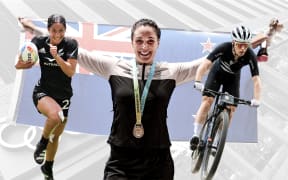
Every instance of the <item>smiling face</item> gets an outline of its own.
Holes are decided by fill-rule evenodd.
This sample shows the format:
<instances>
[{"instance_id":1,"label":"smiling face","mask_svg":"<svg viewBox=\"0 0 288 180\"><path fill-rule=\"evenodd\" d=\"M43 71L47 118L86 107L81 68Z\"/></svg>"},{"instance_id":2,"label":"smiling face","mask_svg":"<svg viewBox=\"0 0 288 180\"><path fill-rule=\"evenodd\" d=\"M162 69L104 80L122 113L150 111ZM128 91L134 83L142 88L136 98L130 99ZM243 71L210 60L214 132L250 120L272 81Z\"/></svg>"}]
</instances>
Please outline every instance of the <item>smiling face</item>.
<instances>
[{"instance_id":1,"label":"smiling face","mask_svg":"<svg viewBox=\"0 0 288 180\"><path fill-rule=\"evenodd\" d=\"M66 29L64 25L61 23L53 23L48 29L50 37L50 44L54 45L58 45L62 40L64 38Z\"/></svg>"},{"instance_id":2,"label":"smiling face","mask_svg":"<svg viewBox=\"0 0 288 180\"><path fill-rule=\"evenodd\" d=\"M152 63L158 47L159 45L159 40L155 31L153 27L146 25L147 26L142 25L137 27L134 32L134 36L132 39L132 47L133 47L136 58L136 61L139 63L150 64Z\"/></svg>"},{"instance_id":3,"label":"smiling face","mask_svg":"<svg viewBox=\"0 0 288 180\"><path fill-rule=\"evenodd\" d=\"M131 29L131 39L132 45L137 63L144 64L152 64L158 47L159 47L159 44L161 35L161 31L157 24L153 20L144 18L139 20L134 23Z\"/></svg>"}]
</instances>

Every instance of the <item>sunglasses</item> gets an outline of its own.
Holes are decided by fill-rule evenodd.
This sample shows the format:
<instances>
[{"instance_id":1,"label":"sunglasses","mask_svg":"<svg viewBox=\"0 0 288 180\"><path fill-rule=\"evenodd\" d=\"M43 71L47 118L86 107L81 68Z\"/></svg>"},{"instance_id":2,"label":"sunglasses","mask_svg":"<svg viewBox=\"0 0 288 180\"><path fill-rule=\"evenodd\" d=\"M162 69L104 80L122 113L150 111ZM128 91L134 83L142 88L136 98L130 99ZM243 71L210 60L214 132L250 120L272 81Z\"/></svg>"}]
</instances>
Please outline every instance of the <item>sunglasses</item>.
<instances>
[{"instance_id":1,"label":"sunglasses","mask_svg":"<svg viewBox=\"0 0 288 180\"><path fill-rule=\"evenodd\" d=\"M247 49L250 45L250 43L245 43L235 42L235 46L240 49Z\"/></svg>"}]
</instances>

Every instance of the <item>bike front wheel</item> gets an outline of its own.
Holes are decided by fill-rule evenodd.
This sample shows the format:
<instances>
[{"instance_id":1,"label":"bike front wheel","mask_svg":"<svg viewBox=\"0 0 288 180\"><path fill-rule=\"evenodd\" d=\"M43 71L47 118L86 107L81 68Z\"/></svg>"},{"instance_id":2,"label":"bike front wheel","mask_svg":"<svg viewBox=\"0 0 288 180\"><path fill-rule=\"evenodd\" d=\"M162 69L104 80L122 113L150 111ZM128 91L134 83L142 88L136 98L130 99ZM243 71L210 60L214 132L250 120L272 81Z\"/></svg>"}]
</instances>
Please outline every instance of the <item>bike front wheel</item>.
<instances>
[{"instance_id":1,"label":"bike front wheel","mask_svg":"<svg viewBox=\"0 0 288 180\"><path fill-rule=\"evenodd\" d=\"M208 134L208 121L206 121L202 128L200 132L199 140L200 140L199 144L196 150L193 151L191 156L192 160L191 167L191 172L193 173L197 173L201 167L202 162L204 155L204 150L205 144Z\"/></svg>"},{"instance_id":2,"label":"bike front wheel","mask_svg":"<svg viewBox=\"0 0 288 180\"><path fill-rule=\"evenodd\" d=\"M203 159L202 164L201 179L204 180L211 180L213 177L218 167L226 141L227 134L229 125L229 116L228 112L224 111L223 112L219 114L214 123L214 125L212 131L211 136L207 141Z\"/></svg>"}]
</instances>

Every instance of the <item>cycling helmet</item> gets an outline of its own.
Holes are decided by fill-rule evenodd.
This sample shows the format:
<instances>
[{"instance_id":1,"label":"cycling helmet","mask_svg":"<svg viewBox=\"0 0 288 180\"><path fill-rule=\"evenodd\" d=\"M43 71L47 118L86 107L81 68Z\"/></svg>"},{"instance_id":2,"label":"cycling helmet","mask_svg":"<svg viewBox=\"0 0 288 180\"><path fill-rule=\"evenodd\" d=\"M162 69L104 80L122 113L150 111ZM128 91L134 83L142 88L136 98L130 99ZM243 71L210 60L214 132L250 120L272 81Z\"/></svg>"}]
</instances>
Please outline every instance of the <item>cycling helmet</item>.
<instances>
[{"instance_id":1,"label":"cycling helmet","mask_svg":"<svg viewBox=\"0 0 288 180\"><path fill-rule=\"evenodd\" d=\"M252 34L248 28L244 26L241 25L241 26L236 27L232 30L231 35L232 35L232 39L238 42L245 43L250 43L250 42L252 38Z\"/></svg>"}]
</instances>

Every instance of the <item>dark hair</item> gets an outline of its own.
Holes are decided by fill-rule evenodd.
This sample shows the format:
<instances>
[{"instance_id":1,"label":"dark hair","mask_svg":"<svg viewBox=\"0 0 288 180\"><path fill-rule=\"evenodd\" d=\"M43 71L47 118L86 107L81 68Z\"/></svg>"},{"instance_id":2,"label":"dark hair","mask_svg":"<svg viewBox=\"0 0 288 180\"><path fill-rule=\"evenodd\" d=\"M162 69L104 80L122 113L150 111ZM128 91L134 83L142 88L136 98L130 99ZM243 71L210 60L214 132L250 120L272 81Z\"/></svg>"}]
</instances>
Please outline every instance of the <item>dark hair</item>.
<instances>
[{"instance_id":1,"label":"dark hair","mask_svg":"<svg viewBox=\"0 0 288 180\"><path fill-rule=\"evenodd\" d=\"M156 34L159 40L160 40L161 35L161 31L157 24L153 20L149 19L148 19L142 18L144 19L141 19L135 22L133 25L131 29L131 40L133 40L135 30L139 27L142 26L149 26L153 28L154 28Z\"/></svg>"},{"instance_id":2,"label":"dark hair","mask_svg":"<svg viewBox=\"0 0 288 180\"><path fill-rule=\"evenodd\" d=\"M49 16L48 19L47 27L49 28L55 23L59 23L63 24L63 25L65 28L66 30L66 21L64 17L64 16L57 14L53 14Z\"/></svg>"}]
</instances>

